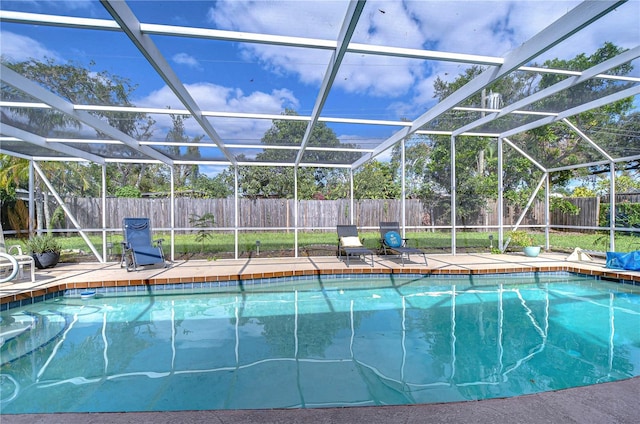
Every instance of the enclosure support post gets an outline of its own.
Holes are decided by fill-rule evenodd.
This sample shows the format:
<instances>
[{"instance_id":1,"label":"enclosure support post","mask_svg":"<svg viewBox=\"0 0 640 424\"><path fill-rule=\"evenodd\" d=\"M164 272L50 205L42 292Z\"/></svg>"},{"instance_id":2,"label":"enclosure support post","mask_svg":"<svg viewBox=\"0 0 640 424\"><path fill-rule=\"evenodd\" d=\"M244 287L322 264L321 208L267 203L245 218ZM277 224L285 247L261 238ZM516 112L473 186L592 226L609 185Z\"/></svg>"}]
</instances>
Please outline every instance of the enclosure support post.
<instances>
[{"instance_id":1,"label":"enclosure support post","mask_svg":"<svg viewBox=\"0 0 640 424\"><path fill-rule=\"evenodd\" d=\"M34 227L35 223L35 199L34 195L35 191L34 161L30 159L29 164L29 196L28 200L29 208L29 223L28 221L29 236L34 233L35 229Z\"/></svg>"},{"instance_id":2,"label":"enclosure support post","mask_svg":"<svg viewBox=\"0 0 640 424\"><path fill-rule=\"evenodd\" d=\"M451 248L451 253L456 256L456 179L455 164L456 166L455 157L455 136L451 136L450 145L450 158L451 180Z\"/></svg>"},{"instance_id":3,"label":"enclosure support post","mask_svg":"<svg viewBox=\"0 0 640 424\"><path fill-rule=\"evenodd\" d=\"M102 238L103 254L103 258L102 262L107 262L108 258L107 241L107 232L106 227L107 223L106 216L107 216L106 209L106 194L107 190L106 179L106 163L101 164L101 191L102 219Z\"/></svg>"},{"instance_id":4,"label":"enclosure support post","mask_svg":"<svg viewBox=\"0 0 640 424\"><path fill-rule=\"evenodd\" d=\"M550 176L548 172L545 175L545 235L545 250L549 250L550 246L550 239L549 241L550 233Z\"/></svg>"},{"instance_id":5,"label":"enclosure support post","mask_svg":"<svg viewBox=\"0 0 640 424\"><path fill-rule=\"evenodd\" d=\"M350 223L352 225L354 225L354 181L353 168L350 168L349 172L350 186L350 211L349 209Z\"/></svg>"},{"instance_id":6,"label":"enclosure support post","mask_svg":"<svg viewBox=\"0 0 640 424\"><path fill-rule=\"evenodd\" d=\"M610 169L610 228L609 227L610 235L610 251L615 251L615 244L616 208L616 201L615 170L615 164L613 161L609 163Z\"/></svg>"},{"instance_id":7,"label":"enclosure support post","mask_svg":"<svg viewBox=\"0 0 640 424\"><path fill-rule=\"evenodd\" d=\"M239 214L238 207L239 203L238 190L238 168L237 164L234 168L234 258L238 259L239 255L238 248L238 236Z\"/></svg>"},{"instance_id":8,"label":"enclosure support post","mask_svg":"<svg viewBox=\"0 0 640 424\"><path fill-rule=\"evenodd\" d=\"M294 166L294 205L293 209L294 213L294 257L297 258L299 257L298 250L298 179L298 166Z\"/></svg>"},{"instance_id":9,"label":"enclosure support post","mask_svg":"<svg viewBox=\"0 0 640 424\"><path fill-rule=\"evenodd\" d=\"M406 238L406 188L405 151L405 140L404 137L401 141L401 196L401 220L402 238Z\"/></svg>"},{"instance_id":10,"label":"enclosure support post","mask_svg":"<svg viewBox=\"0 0 640 424\"><path fill-rule=\"evenodd\" d=\"M498 183L497 215L498 231L498 248L501 252L505 250L504 243L504 193L503 170L503 141L502 137L498 137L497 150L498 161L497 165Z\"/></svg>"},{"instance_id":11,"label":"enclosure support post","mask_svg":"<svg viewBox=\"0 0 640 424\"><path fill-rule=\"evenodd\" d=\"M171 261L174 262L175 260L175 173L174 166L170 164L170 225L171 257Z\"/></svg>"}]
</instances>

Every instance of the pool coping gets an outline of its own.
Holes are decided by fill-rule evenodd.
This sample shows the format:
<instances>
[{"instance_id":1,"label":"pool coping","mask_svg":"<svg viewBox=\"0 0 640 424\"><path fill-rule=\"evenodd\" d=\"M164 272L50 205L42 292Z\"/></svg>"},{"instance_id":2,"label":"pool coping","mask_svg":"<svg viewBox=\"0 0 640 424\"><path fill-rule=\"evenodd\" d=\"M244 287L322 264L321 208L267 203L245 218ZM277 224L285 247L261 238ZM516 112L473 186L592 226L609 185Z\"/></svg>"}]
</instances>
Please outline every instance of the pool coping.
<instances>
[{"instance_id":1,"label":"pool coping","mask_svg":"<svg viewBox=\"0 0 640 424\"><path fill-rule=\"evenodd\" d=\"M189 261L174 264L172 268L152 268L146 271L134 272L122 272L118 263L98 264L83 264L76 267L71 266L69 272L61 272L50 281L34 285L16 285L12 294L6 289L0 291L0 312L61 296L67 293L75 294L88 289L104 291L111 289L115 291L147 292L156 287L163 290L165 286L189 288L212 288L237 285L257 280L261 280L331 276L411 275L432 276L483 276L513 274L567 272L628 284L640 286L640 273L604 268L604 262L566 262L564 256L548 254L531 260L521 255L455 255L450 257L433 255L428 258L435 265L425 266L400 266L390 261L377 261L371 267L364 263L359 266L346 267L343 262L321 258L265 258L261 261L253 259L252 267L266 269L255 273L246 261L230 261L215 263L204 261ZM308 264L309 260L313 267L297 269L296 264ZM268 270L275 267L279 270Z\"/></svg>"}]
</instances>

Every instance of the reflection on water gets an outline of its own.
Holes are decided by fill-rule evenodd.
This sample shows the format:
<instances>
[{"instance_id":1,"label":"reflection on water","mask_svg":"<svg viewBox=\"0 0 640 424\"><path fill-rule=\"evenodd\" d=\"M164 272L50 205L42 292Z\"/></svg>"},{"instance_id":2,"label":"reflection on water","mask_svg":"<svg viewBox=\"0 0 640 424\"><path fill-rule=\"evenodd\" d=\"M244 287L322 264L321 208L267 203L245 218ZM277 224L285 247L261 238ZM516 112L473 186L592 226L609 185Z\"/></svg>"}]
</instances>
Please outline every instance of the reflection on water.
<instances>
[{"instance_id":1,"label":"reflection on water","mask_svg":"<svg viewBox=\"0 0 640 424\"><path fill-rule=\"evenodd\" d=\"M640 374L640 295L620 285L601 284L579 277L565 277L560 281L511 284L507 279L497 285L469 284L469 280L395 279L382 284L379 279L350 289L348 281L333 280L321 283L318 289L300 287L288 291L129 297L123 298L67 299L42 303L3 314L0 324L2 335L0 381L2 413L93 411L127 411L350 406L425 403L505 397L627 378Z\"/></svg>"}]
</instances>

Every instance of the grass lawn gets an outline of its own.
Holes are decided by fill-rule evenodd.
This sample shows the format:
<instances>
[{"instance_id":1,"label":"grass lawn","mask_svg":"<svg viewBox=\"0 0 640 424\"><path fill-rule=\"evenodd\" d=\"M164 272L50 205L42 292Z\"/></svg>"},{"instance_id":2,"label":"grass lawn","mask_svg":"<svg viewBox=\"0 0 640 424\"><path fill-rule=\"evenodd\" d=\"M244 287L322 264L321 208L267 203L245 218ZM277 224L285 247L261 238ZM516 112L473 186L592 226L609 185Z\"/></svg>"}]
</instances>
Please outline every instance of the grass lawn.
<instances>
[{"instance_id":1,"label":"grass lawn","mask_svg":"<svg viewBox=\"0 0 640 424\"><path fill-rule=\"evenodd\" d=\"M183 234L175 234L175 259L208 259L233 258L235 253L233 232L215 232ZM238 253L241 258L256 254L258 240L260 255L266 257L293 256L294 232L239 232ZM550 245L553 250L570 252L577 247L587 250L606 252L609 248L608 234L553 232L550 235ZM310 231L298 233L298 241L301 255L334 255L338 236L333 232ZM451 250L451 232L440 231L436 232L407 232L410 246L424 249L428 253L445 253ZM456 243L459 252L491 252L491 242L488 235L493 235L493 248L497 247L497 233L477 232L458 232ZM92 261L97 260L81 236L59 236L59 240L63 248L61 262ZM616 238L616 251L640 250L640 237L619 234ZM109 237L111 260L118 260L121 250L122 234L116 234ZM379 232L375 231L364 231L360 233L366 247L373 249L378 249ZM98 251L102 252L102 237L98 234L89 237ZM154 238L164 238L165 255L169 257L169 234L154 234ZM544 245L544 233L533 233L537 244ZM21 242L7 238L5 245L9 246ZM514 246L509 250L520 250Z\"/></svg>"}]
</instances>

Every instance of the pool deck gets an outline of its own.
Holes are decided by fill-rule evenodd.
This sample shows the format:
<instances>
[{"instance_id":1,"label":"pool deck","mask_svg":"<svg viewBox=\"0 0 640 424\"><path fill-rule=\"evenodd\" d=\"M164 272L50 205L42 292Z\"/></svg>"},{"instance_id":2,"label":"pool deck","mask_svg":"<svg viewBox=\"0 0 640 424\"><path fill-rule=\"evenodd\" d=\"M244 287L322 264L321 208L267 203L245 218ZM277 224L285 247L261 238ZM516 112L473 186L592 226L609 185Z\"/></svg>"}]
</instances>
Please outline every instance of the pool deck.
<instances>
[{"instance_id":1,"label":"pool deck","mask_svg":"<svg viewBox=\"0 0 640 424\"><path fill-rule=\"evenodd\" d=\"M397 257L374 256L373 267L368 257L366 262L352 258L349 266L334 256L323 256L291 258L276 258L256 257L240 259L176 261L165 268L157 265L142 268L138 271L128 272L116 262L104 263L62 263L53 268L36 271L36 283L21 280L17 282L0 284L0 304L3 309L13 302L28 302L32 299L70 289L192 283L203 282L222 282L269 278L334 274L402 273L436 275L473 275L502 273L568 271L627 281L640 286L640 272L609 269L604 267L604 259L594 258L594 262L582 262L566 261L568 254L554 253L544 253L532 259L521 254L484 254L428 255L428 265L418 261L418 257L413 257L414 262L405 261L404 267ZM23 273L28 276L28 269Z\"/></svg>"},{"instance_id":2,"label":"pool deck","mask_svg":"<svg viewBox=\"0 0 640 424\"><path fill-rule=\"evenodd\" d=\"M605 269L603 259L594 258L593 262L566 262L568 254L544 253L536 258L528 258L521 254L484 254L428 255L428 265L419 262L417 257L403 266L398 259L375 256L373 265L352 258L349 266L332 256L289 258L274 258L256 257L234 260L202 261L182 261L173 263L167 268L153 266L129 273L117 263L102 263L60 264L50 270L37 270L35 283L21 281L0 284L0 303L3 308L66 289L71 289L219 281L234 281L291 276L336 274L401 273L478 275L499 273L568 271L622 280L640 286L640 272ZM636 423L640 421L640 376L628 380L585 387L505 399L422 405L290 410L198 411L143 413L101 413L22 415L0 415L1 424L20 423L175 423L197 423L214 422L227 423L387 423L414 422L444 423Z\"/></svg>"}]
</instances>

